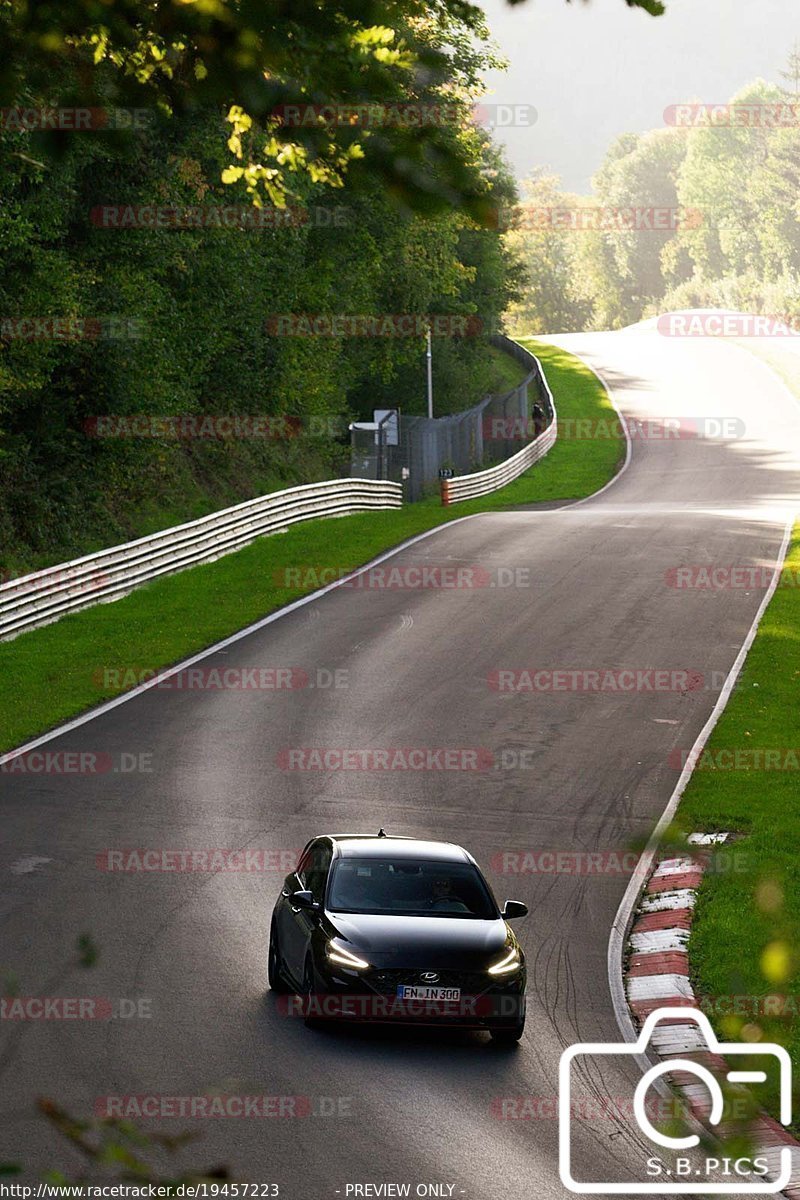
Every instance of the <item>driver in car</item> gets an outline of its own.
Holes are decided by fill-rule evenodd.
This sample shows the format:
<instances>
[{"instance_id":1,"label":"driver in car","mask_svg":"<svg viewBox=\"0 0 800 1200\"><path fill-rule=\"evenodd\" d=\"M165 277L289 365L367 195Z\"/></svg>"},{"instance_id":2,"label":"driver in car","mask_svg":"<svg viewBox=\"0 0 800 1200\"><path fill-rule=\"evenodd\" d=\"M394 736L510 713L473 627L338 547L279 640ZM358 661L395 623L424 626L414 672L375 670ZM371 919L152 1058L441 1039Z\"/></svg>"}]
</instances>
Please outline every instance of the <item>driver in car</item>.
<instances>
[{"instance_id":1,"label":"driver in car","mask_svg":"<svg viewBox=\"0 0 800 1200\"><path fill-rule=\"evenodd\" d=\"M434 880L432 889L431 906L439 911L470 913L469 907L454 893L451 879L445 878Z\"/></svg>"}]
</instances>

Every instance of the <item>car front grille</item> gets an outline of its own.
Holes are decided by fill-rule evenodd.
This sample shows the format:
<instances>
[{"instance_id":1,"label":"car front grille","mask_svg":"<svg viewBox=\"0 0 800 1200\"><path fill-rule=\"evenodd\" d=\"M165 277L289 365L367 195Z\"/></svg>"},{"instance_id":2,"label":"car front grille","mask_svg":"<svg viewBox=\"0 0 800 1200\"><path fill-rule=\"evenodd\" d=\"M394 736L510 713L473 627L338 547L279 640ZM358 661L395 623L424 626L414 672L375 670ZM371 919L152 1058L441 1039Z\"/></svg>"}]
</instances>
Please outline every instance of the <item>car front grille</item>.
<instances>
[{"instance_id":1,"label":"car front grille","mask_svg":"<svg viewBox=\"0 0 800 1200\"><path fill-rule=\"evenodd\" d=\"M364 974L365 981L381 995L396 995L398 986L402 984L439 987L444 988L460 988L463 995L479 995L491 988L494 982L486 973L449 970L436 971L438 978L435 982L422 978L431 972L413 969L392 968L374 970Z\"/></svg>"}]
</instances>

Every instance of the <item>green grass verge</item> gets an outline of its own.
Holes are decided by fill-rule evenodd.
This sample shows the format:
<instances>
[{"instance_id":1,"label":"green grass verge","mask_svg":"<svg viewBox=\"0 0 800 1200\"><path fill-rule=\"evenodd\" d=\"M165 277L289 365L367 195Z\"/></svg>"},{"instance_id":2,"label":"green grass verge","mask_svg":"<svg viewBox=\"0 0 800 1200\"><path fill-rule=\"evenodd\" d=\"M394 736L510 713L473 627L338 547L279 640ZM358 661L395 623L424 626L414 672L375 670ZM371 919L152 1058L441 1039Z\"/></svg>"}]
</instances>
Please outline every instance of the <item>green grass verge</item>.
<instances>
[{"instance_id":1,"label":"green grass verge","mask_svg":"<svg viewBox=\"0 0 800 1200\"><path fill-rule=\"evenodd\" d=\"M800 759L800 572L800 528L798 524L779 587L764 616L740 680L709 741L699 769L692 776L675 819L682 832L727 830L743 835L713 858L714 869L705 876L700 892L689 945L690 965L694 988L718 1033L733 1040L778 1041L789 1048L796 1071L800 1062L800 871L797 860L800 843L800 776L796 760L781 758L786 770L755 767L755 752L767 749L785 751L792 748ZM724 758L714 758L718 751L739 749L749 752L749 766L726 770ZM778 1112L776 1091L770 1086L762 1097L775 1116Z\"/></svg>"},{"instance_id":2,"label":"green grass verge","mask_svg":"<svg viewBox=\"0 0 800 1200\"><path fill-rule=\"evenodd\" d=\"M0 749L6 750L125 689L108 684L104 671L157 669L173 664L316 588L312 578L305 587L285 587L285 569L300 567L340 570L355 567L411 536L470 513L497 510L537 502L582 498L597 490L613 476L625 451L623 439L560 440L546 458L512 484L488 497L445 508L434 498L394 511L360 514L332 521L322 519L297 525L281 535L263 538L236 553L142 587L113 604L99 605L0 645L0 674L5 684L0 697ZM541 357L562 419L614 420L614 411L599 381L581 362L561 349L530 341L529 345Z\"/></svg>"},{"instance_id":3,"label":"green grass verge","mask_svg":"<svg viewBox=\"0 0 800 1200\"><path fill-rule=\"evenodd\" d=\"M515 388L525 378L528 373L527 367L507 353L495 347L490 347L491 354L490 361L492 374L490 391L502 394Z\"/></svg>"}]
</instances>

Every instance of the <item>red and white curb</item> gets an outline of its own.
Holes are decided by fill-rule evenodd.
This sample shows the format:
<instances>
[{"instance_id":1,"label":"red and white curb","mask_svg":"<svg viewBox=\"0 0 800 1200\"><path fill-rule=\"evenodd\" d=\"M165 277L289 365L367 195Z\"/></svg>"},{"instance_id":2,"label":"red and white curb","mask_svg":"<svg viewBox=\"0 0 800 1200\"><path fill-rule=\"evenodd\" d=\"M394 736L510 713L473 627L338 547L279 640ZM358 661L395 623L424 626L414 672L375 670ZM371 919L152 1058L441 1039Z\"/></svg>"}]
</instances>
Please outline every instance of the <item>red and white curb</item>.
<instances>
[{"instance_id":1,"label":"red and white curb","mask_svg":"<svg viewBox=\"0 0 800 1200\"><path fill-rule=\"evenodd\" d=\"M698 887L708 863L707 848L728 841L729 833L694 834L687 839L698 851L660 860L645 886L628 936L628 959L625 971L625 992L634 1022L641 1028L647 1016L660 1008L700 1009L690 981L687 946ZM689 1018L685 1024L672 1017L654 1029L651 1048L661 1060L680 1056L722 1074L729 1069L719 1055L711 1053L697 1024ZM794 1147L791 1182L782 1194L800 1200L800 1143L780 1124L762 1112L750 1125L756 1154L768 1160L771 1175L778 1176L781 1147ZM675 1072L672 1077L694 1117L707 1128L711 1099L705 1086L689 1073Z\"/></svg>"}]
</instances>

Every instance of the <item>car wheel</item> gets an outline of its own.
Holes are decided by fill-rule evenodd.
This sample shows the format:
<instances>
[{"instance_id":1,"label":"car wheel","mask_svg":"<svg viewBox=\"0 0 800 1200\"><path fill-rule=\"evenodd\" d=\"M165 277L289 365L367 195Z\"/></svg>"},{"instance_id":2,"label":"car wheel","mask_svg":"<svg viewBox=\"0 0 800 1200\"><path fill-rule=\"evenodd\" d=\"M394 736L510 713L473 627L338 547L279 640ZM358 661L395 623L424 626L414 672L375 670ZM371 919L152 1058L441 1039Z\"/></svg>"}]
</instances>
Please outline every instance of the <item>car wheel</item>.
<instances>
[{"instance_id":1,"label":"car wheel","mask_svg":"<svg viewBox=\"0 0 800 1200\"><path fill-rule=\"evenodd\" d=\"M279 994L287 994L291 990L284 980L280 971L278 949L274 921L271 926L268 954L268 980L270 989Z\"/></svg>"},{"instance_id":2,"label":"car wheel","mask_svg":"<svg viewBox=\"0 0 800 1200\"><path fill-rule=\"evenodd\" d=\"M490 1035L493 1043L499 1046L511 1047L517 1044L523 1035L524 1027L524 1023L513 1027L499 1028L490 1030Z\"/></svg>"}]
</instances>

